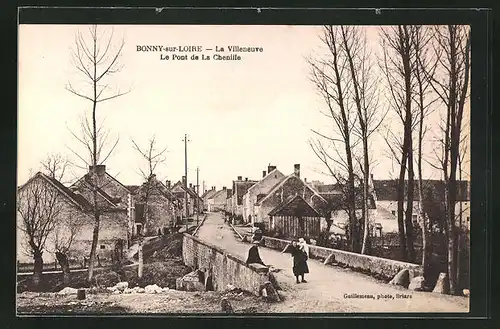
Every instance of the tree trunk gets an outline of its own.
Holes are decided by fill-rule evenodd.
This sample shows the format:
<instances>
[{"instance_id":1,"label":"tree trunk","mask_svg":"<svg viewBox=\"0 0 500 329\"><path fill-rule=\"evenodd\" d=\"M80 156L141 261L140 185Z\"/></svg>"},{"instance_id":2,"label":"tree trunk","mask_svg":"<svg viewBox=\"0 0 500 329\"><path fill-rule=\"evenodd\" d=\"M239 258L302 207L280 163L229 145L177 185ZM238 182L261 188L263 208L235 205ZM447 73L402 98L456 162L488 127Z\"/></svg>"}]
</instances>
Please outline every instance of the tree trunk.
<instances>
[{"instance_id":1,"label":"tree trunk","mask_svg":"<svg viewBox=\"0 0 500 329\"><path fill-rule=\"evenodd\" d=\"M413 210L414 188L414 181L413 158L412 140L410 136L409 140L408 155L408 179L407 204L405 216L405 225L406 241L408 253L408 260L413 263L415 260L414 237L413 236Z\"/></svg>"},{"instance_id":2,"label":"tree trunk","mask_svg":"<svg viewBox=\"0 0 500 329\"><path fill-rule=\"evenodd\" d=\"M42 279L43 263L42 252L38 250L34 250L34 264L33 283L36 287L39 287L41 283Z\"/></svg>"},{"instance_id":3,"label":"tree trunk","mask_svg":"<svg viewBox=\"0 0 500 329\"><path fill-rule=\"evenodd\" d=\"M363 193L363 207L364 215L363 213L364 223L364 232L363 239L362 254L366 254L370 248L370 231L369 208L369 202L370 204L369 195L369 178L370 176L368 150L368 136L366 136L366 132L364 132L363 141L364 162Z\"/></svg>"},{"instance_id":4,"label":"tree trunk","mask_svg":"<svg viewBox=\"0 0 500 329\"><path fill-rule=\"evenodd\" d=\"M99 228L100 220L100 216L98 212L95 213L94 222L91 250L89 258L88 276L88 280L89 282L92 280L93 276L94 267L96 259L96 252L98 241Z\"/></svg>"},{"instance_id":5,"label":"tree trunk","mask_svg":"<svg viewBox=\"0 0 500 329\"><path fill-rule=\"evenodd\" d=\"M138 277L141 278L142 278L143 274L143 244L142 240L139 244L138 255Z\"/></svg>"},{"instance_id":6,"label":"tree trunk","mask_svg":"<svg viewBox=\"0 0 500 329\"><path fill-rule=\"evenodd\" d=\"M400 170L397 189L397 199L398 197L397 206L397 211L398 229L400 244L401 256L402 260L406 261L408 257L406 241L405 227L404 222L404 210L405 184L406 160L406 153L403 149L402 160L400 166Z\"/></svg>"},{"instance_id":7,"label":"tree trunk","mask_svg":"<svg viewBox=\"0 0 500 329\"><path fill-rule=\"evenodd\" d=\"M65 254L61 252L56 252L56 258L61 267L63 275L63 281L66 286L70 284L70 268L68 259L66 254Z\"/></svg>"}]
</instances>

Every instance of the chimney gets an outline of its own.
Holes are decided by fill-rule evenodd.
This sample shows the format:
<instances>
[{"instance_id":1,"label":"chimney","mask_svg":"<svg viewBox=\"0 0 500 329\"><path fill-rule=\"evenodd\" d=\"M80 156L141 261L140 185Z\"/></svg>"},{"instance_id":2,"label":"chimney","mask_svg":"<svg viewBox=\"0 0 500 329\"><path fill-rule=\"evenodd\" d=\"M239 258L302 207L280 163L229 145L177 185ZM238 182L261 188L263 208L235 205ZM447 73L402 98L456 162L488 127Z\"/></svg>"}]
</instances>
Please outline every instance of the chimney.
<instances>
[{"instance_id":1,"label":"chimney","mask_svg":"<svg viewBox=\"0 0 500 329\"><path fill-rule=\"evenodd\" d=\"M276 169L276 166L269 165L268 168L268 173L269 173L275 169Z\"/></svg>"},{"instance_id":2,"label":"chimney","mask_svg":"<svg viewBox=\"0 0 500 329\"><path fill-rule=\"evenodd\" d=\"M106 169L106 166L104 165L97 165L96 168L95 172L100 176L101 176L105 173ZM89 166L89 172L90 174L93 170L94 166Z\"/></svg>"},{"instance_id":3,"label":"chimney","mask_svg":"<svg viewBox=\"0 0 500 329\"><path fill-rule=\"evenodd\" d=\"M300 164L295 164L294 167L294 175L300 178Z\"/></svg>"},{"instance_id":4,"label":"chimney","mask_svg":"<svg viewBox=\"0 0 500 329\"><path fill-rule=\"evenodd\" d=\"M304 178L304 182L307 183L307 178Z\"/></svg>"},{"instance_id":5,"label":"chimney","mask_svg":"<svg viewBox=\"0 0 500 329\"><path fill-rule=\"evenodd\" d=\"M237 180L240 181L242 180L242 176L237 176Z\"/></svg>"},{"instance_id":6,"label":"chimney","mask_svg":"<svg viewBox=\"0 0 500 329\"><path fill-rule=\"evenodd\" d=\"M214 186L212 186L212 190L214 190L215 192L216 188L215 186Z\"/></svg>"},{"instance_id":7,"label":"chimney","mask_svg":"<svg viewBox=\"0 0 500 329\"><path fill-rule=\"evenodd\" d=\"M246 176L245 181L248 181L248 178Z\"/></svg>"},{"instance_id":8,"label":"chimney","mask_svg":"<svg viewBox=\"0 0 500 329\"><path fill-rule=\"evenodd\" d=\"M264 178L266 176L267 172L265 171L262 172L262 177Z\"/></svg>"},{"instance_id":9,"label":"chimney","mask_svg":"<svg viewBox=\"0 0 500 329\"><path fill-rule=\"evenodd\" d=\"M171 181L170 180L166 180L166 187L170 189L171 185Z\"/></svg>"},{"instance_id":10,"label":"chimney","mask_svg":"<svg viewBox=\"0 0 500 329\"><path fill-rule=\"evenodd\" d=\"M189 188L192 189L192 183L189 183Z\"/></svg>"},{"instance_id":11,"label":"chimney","mask_svg":"<svg viewBox=\"0 0 500 329\"><path fill-rule=\"evenodd\" d=\"M185 185L186 183L186 176L182 176L182 184Z\"/></svg>"},{"instance_id":12,"label":"chimney","mask_svg":"<svg viewBox=\"0 0 500 329\"><path fill-rule=\"evenodd\" d=\"M224 185L223 190L226 190L226 187Z\"/></svg>"}]
</instances>

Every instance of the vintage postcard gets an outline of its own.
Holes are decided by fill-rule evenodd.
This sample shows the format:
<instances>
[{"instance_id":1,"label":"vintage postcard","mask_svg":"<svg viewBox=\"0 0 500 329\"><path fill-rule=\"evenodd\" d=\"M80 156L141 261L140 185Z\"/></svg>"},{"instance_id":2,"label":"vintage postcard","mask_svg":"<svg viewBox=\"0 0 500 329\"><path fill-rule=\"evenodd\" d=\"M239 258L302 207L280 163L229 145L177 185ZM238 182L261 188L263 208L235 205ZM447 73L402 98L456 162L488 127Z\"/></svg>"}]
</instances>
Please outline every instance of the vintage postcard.
<instances>
[{"instance_id":1,"label":"vintage postcard","mask_svg":"<svg viewBox=\"0 0 500 329\"><path fill-rule=\"evenodd\" d=\"M468 25L141 25L105 24L99 25L19 24L18 57L17 290L17 316L80 314L230 314L446 313L462 314L470 312L470 139L471 31Z\"/></svg>"}]
</instances>

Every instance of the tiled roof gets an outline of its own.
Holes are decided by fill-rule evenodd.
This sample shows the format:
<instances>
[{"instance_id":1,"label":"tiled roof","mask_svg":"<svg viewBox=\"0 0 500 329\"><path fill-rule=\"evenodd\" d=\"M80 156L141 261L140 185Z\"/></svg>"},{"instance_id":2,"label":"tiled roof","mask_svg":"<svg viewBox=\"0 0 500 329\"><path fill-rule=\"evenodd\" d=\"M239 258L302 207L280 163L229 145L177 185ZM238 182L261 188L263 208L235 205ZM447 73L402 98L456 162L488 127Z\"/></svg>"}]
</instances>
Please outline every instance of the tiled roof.
<instances>
[{"instance_id":1,"label":"tiled roof","mask_svg":"<svg viewBox=\"0 0 500 329\"><path fill-rule=\"evenodd\" d=\"M317 217L321 217L320 213L316 210L309 204L299 195L295 195L290 197L284 202L273 209L269 214L271 216L290 216Z\"/></svg>"},{"instance_id":2,"label":"tiled roof","mask_svg":"<svg viewBox=\"0 0 500 329\"><path fill-rule=\"evenodd\" d=\"M257 183L257 181L253 181L247 180L249 181L235 181L235 192L233 189L233 194L236 193L237 193L238 196L243 196L248 190L251 187Z\"/></svg>"},{"instance_id":3,"label":"tiled roof","mask_svg":"<svg viewBox=\"0 0 500 329\"><path fill-rule=\"evenodd\" d=\"M398 180L394 180L374 180L373 183L377 200L384 201L397 201L397 192ZM444 200L445 192L445 183L441 180L423 180L423 185L424 193L431 193L433 198L439 200ZM466 201L470 200L470 196L468 194L468 181L457 181L457 201ZM414 180L414 201L419 201L418 188L419 180ZM405 179L405 196L407 189L408 181Z\"/></svg>"},{"instance_id":4,"label":"tiled roof","mask_svg":"<svg viewBox=\"0 0 500 329\"><path fill-rule=\"evenodd\" d=\"M21 189L28 184L37 177L39 177L43 179L53 186L59 191L63 194L71 201L80 207L84 211L90 210L92 207L90 203L81 195L75 193L56 179L48 176L40 172L38 172L35 176L22 186L19 188Z\"/></svg>"}]
</instances>

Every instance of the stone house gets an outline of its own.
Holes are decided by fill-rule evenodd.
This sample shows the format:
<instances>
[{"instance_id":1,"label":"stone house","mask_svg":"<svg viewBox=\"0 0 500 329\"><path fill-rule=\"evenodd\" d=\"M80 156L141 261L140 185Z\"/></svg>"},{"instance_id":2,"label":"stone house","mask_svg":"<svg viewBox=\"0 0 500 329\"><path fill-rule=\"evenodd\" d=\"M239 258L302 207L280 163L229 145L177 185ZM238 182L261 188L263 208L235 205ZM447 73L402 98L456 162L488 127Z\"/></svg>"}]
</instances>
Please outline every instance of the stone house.
<instances>
[{"instance_id":1,"label":"stone house","mask_svg":"<svg viewBox=\"0 0 500 329\"><path fill-rule=\"evenodd\" d=\"M226 210L226 206L228 195L229 194L231 193L231 189L228 190L225 186L220 190L218 191L209 198L210 203L209 204L209 211L224 211Z\"/></svg>"},{"instance_id":2,"label":"stone house","mask_svg":"<svg viewBox=\"0 0 500 329\"><path fill-rule=\"evenodd\" d=\"M182 181L179 181L171 187L170 192L174 195L176 199L180 201L182 211L178 219L182 218L186 216L186 207L187 207L188 217L189 217L195 214L199 206L201 212L203 205L203 201L201 197L196 193L195 189L191 183L187 188L186 183L186 179L183 175ZM187 194L187 205L186 204L186 192Z\"/></svg>"},{"instance_id":3,"label":"stone house","mask_svg":"<svg viewBox=\"0 0 500 329\"><path fill-rule=\"evenodd\" d=\"M394 231L397 231L397 186L398 182L396 179L392 180L372 180L374 189L374 196L379 216L386 222L393 222ZM455 207L455 212L457 219L457 226L461 223L463 227L470 228L470 185L468 181L457 181L457 201ZM444 202L445 194L445 185L443 180L423 180L423 184L424 194L430 193L429 196L433 201ZM417 190L419 182L416 179L415 184L412 218L416 225L420 221L419 214L419 196ZM405 181L405 197L406 195L407 181Z\"/></svg>"},{"instance_id":4,"label":"stone house","mask_svg":"<svg viewBox=\"0 0 500 329\"><path fill-rule=\"evenodd\" d=\"M60 237L70 234L71 229L78 225L77 232L73 237L71 247L69 251L69 259L75 259L81 261L90 254L94 224L93 203L90 174L94 169L90 167L89 172L68 188L55 179L39 172L19 188L19 193L31 184L41 184L49 191L54 191L61 197L63 209L56 222L56 226L53 232ZM108 260L117 246L122 249L128 248L128 244L130 236L130 221L127 202L130 196L129 190L105 171L105 165L96 167L96 172L98 183L98 205L101 210L99 237L97 249L99 260ZM43 257L45 262L54 262L55 242L55 236L49 235L46 244L46 252ZM23 247L19 248L24 244L26 236L18 229L18 260L22 262L33 262L28 258L24 257ZM18 213L18 221L21 218Z\"/></svg>"},{"instance_id":5,"label":"stone house","mask_svg":"<svg viewBox=\"0 0 500 329\"><path fill-rule=\"evenodd\" d=\"M232 190L232 196L231 205L232 207L231 212L233 216L239 216L243 217L243 196L245 195L249 188L256 184L259 181L251 180L247 179L249 178L242 179L242 176L237 176L237 180L233 181L232 187L231 192Z\"/></svg>"},{"instance_id":6,"label":"stone house","mask_svg":"<svg viewBox=\"0 0 500 329\"><path fill-rule=\"evenodd\" d=\"M98 188L98 205L102 210L99 234L99 241L98 248L100 253L107 254L112 252L117 244L123 245L123 248L128 248L131 242L134 222L130 212L130 202L132 198L132 193L128 188L107 172L105 165L97 165L95 171ZM93 167L90 165L88 173L83 176L68 188L76 194L79 194L90 203L93 203L92 188L92 178ZM79 249L89 253L92 239L93 224L86 227L79 236L78 241Z\"/></svg>"},{"instance_id":7,"label":"stone house","mask_svg":"<svg viewBox=\"0 0 500 329\"><path fill-rule=\"evenodd\" d=\"M254 206L254 223L264 223L265 228L269 230L269 213L274 209L288 200L289 197L297 195L301 196L306 202L316 210L321 209L320 211L324 217L329 216L327 209L327 202L317 191L300 179L300 165L294 165L294 173L281 180L270 189L268 193L257 196L257 201Z\"/></svg>"},{"instance_id":8,"label":"stone house","mask_svg":"<svg viewBox=\"0 0 500 329\"><path fill-rule=\"evenodd\" d=\"M153 175L149 182L146 182L142 185L134 190L132 204L134 220L133 235L140 233L146 235L155 235L163 232L175 226L176 218L180 216L181 208L181 204L170 191L167 185L170 183L164 184Z\"/></svg>"},{"instance_id":9,"label":"stone house","mask_svg":"<svg viewBox=\"0 0 500 329\"><path fill-rule=\"evenodd\" d=\"M254 211L254 207L257 202L257 198L268 194L271 188L273 187L282 180L285 179L285 175L283 174L274 166L269 165L267 171L262 171L262 179L258 182L249 188L243 197L243 217L245 221L249 223L254 224L255 219L256 215Z\"/></svg>"},{"instance_id":10,"label":"stone house","mask_svg":"<svg viewBox=\"0 0 500 329\"><path fill-rule=\"evenodd\" d=\"M210 190L205 190L202 196L201 197L203 201L203 209L204 211L208 211L209 209L209 203L212 203L213 201L212 196L217 192L215 186L212 186Z\"/></svg>"},{"instance_id":11,"label":"stone house","mask_svg":"<svg viewBox=\"0 0 500 329\"><path fill-rule=\"evenodd\" d=\"M291 195L286 201L269 212L269 228L280 232L284 235L290 238L298 238L302 237L307 238L316 238L320 235L322 215L315 209L300 195Z\"/></svg>"}]
</instances>

